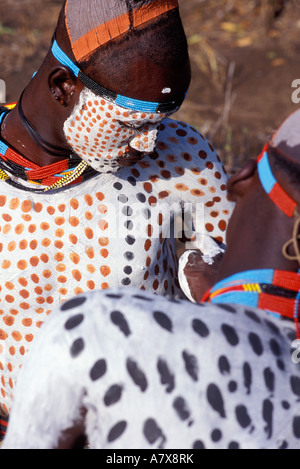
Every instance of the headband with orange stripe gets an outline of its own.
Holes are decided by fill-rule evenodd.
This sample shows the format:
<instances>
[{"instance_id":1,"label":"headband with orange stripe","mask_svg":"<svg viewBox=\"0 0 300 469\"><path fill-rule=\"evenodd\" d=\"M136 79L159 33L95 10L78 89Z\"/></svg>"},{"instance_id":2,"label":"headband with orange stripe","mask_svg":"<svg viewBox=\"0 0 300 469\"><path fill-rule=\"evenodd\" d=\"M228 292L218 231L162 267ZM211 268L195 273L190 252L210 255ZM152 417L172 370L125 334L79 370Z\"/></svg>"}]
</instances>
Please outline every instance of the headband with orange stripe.
<instances>
[{"instance_id":1,"label":"headband with orange stripe","mask_svg":"<svg viewBox=\"0 0 300 469\"><path fill-rule=\"evenodd\" d=\"M279 209L289 217L295 216L297 208L297 204L283 189L277 181L274 176L271 169L268 157L268 153L269 143L264 148L262 152L257 161L258 165L258 172L261 183L265 191L269 196L274 203L279 207Z\"/></svg>"},{"instance_id":2,"label":"headband with orange stripe","mask_svg":"<svg viewBox=\"0 0 300 469\"><path fill-rule=\"evenodd\" d=\"M66 26L73 52L77 62L87 58L98 48L117 38L132 29L138 28L172 10L178 8L178 0L150 0L141 7L128 11L126 2L116 1L112 3L108 0L89 0L89 2L78 0L67 0L65 7Z\"/></svg>"}]
</instances>

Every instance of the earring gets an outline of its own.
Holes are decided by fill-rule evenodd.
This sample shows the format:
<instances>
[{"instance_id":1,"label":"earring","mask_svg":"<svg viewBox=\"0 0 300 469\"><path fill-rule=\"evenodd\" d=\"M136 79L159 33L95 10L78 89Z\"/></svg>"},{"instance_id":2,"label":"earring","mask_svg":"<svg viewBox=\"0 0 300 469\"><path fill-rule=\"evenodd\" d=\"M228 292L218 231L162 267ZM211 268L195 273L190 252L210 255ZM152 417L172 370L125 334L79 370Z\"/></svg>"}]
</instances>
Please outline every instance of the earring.
<instances>
[{"instance_id":1,"label":"earring","mask_svg":"<svg viewBox=\"0 0 300 469\"><path fill-rule=\"evenodd\" d=\"M55 96L55 100L61 102L59 103L63 105L64 104L64 100L63 99L58 97L59 96Z\"/></svg>"},{"instance_id":2,"label":"earring","mask_svg":"<svg viewBox=\"0 0 300 469\"><path fill-rule=\"evenodd\" d=\"M300 266L300 250L299 245L300 237L299 233L300 223L300 216L296 209L296 211L295 215L298 217L295 222L293 232L293 238L284 245L282 251L285 258L291 261L298 261L298 262ZM289 255L288 249L293 246L294 250L294 255L290 254Z\"/></svg>"}]
</instances>

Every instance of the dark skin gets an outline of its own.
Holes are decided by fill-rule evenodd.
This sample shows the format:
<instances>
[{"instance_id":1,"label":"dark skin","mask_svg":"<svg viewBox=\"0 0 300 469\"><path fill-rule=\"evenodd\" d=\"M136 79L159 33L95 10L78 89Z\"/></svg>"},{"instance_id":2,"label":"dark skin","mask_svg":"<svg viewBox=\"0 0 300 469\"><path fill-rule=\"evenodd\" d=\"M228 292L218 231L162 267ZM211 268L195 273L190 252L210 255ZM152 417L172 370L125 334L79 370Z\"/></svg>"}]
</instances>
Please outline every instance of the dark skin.
<instances>
[{"instance_id":1,"label":"dark skin","mask_svg":"<svg viewBox=\"0 0 300 469\"><path fill-rule=\"evenodd\" d=\"M292 238L293 230L296 219L287 217L269 198L262 187L258 176L256 161L249 161L242 169L229 179L227 188L229 200L236 203L227 231L227 250L215 276L215 283L239 272L260 269L276 269L294 272L298 272L299 266L297 262L286 259L282 252L283 245ZM201 302L203 295L203 289L198 287L202 279L202 261L200 253L191 253L184 271L186 275L192 295L196 302ZM300 196L290 183L286 175L282 172L274 172L275 177L285 190L296 202L300 205Z\"/></svg>"},{"instance_id":2,"label":"dark skin","mask_svg":"<svg viewBox=\"0 0 300 469\"><path fill-rule=\"evenodd\" d=\"M184 269L185 275L188 281L190 291L193 298L196 302L200 302L203 296L216 282L217 277L219 268L225 254L220 254L214 258L214 263L211 265L209 265L203 261L202 257L202 253L199 251L192 251L189 255L187 264Z\"/></svg>"}]
</instances>

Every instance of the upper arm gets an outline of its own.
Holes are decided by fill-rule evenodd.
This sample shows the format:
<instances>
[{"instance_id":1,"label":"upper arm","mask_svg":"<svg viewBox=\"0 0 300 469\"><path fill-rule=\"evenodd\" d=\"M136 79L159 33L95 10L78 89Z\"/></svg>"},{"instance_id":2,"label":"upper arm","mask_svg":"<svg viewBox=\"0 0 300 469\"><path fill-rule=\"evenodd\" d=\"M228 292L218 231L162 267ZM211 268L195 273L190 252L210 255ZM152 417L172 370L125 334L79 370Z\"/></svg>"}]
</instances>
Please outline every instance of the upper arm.
<instances>
[{"instance_id":1,"label":"upper arm","mask_svg":"<svg viewBox=\"0 0 300 469\"><path fill-rule=\"evenodd\" d=\"M50 321L43 325L24 361L24 365L19 374L15 391L9 422L7 434L4 440L3 447L8 449L21 448L54 448L64 441L63 435L64 431L73 426L75 421L79 423L84 419L81 413L81 403L83 391L75 381L77 375L70 357L69 348L64 339L62 319L57 313L53 313L55 318L49 316Z\"/></svg>"}]
</instances>

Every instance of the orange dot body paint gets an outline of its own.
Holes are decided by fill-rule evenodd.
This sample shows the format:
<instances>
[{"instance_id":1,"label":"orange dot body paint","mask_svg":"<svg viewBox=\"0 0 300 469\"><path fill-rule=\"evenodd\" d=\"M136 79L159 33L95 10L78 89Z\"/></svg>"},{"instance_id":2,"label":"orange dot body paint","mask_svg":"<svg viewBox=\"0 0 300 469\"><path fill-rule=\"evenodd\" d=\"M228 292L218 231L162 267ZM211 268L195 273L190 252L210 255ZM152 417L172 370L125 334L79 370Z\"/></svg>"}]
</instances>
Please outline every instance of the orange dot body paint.
<instances>
[{"instance_id":1,"label":"orange dot body paint","mask_svg":"<svg viewBox=\"0 0 300 469\"><path fill-rule=\"evenodd\" d=\"M107 166L111 173L99 167L100 172L80 184L74 184L54 193L38 194L19 190L3 181L0 182L0 346L0 406L9 413L19 370L43 323L55 307L82 292L119 287L136 287L161 295L178 298L183 295L178 282L178 268L175 233L172 224L175 214L182 215L182 209L192 214L193 224L199 233L211 240L225 241L225 230L233 208L226 198L227 177L220 159L206 139L193 128L181 122L155 116L151 117L114 106L90 95L85 95L72 120L75 134L68 134L71 139L78 133L80 143L85 140L76 129L84 118L92 139L99 138L105 148L99 153L88 144L85 151L90 161ZM156 149L130 167L123 167L117 172L113 172L118 150L122 153L130 146L139 141L140 148L152 148L157 139ZM120 136L103 140L112 123L105 115L107 111L118 121L113 132L120 128ZM106 132L101 134L101 122ZM136 124L145 127L135 129ZM151 132L155 137L151 142Z\"/></svg>"}]
</instances>

